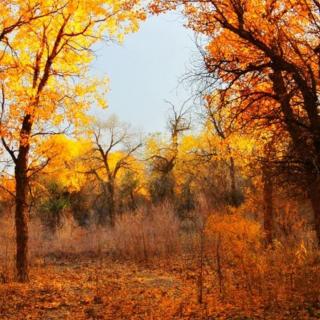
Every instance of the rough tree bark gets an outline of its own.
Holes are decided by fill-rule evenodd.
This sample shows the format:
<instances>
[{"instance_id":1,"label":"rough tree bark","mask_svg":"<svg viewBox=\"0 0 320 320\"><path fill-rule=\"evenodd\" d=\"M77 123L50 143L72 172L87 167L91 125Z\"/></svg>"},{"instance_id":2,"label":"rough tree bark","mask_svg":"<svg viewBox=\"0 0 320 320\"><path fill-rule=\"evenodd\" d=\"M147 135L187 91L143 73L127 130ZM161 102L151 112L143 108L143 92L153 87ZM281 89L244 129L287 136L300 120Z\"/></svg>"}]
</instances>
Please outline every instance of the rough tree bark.
<instances>
[{"instance_id":1,"label":"rough tree bark","mask_svg":"<svg viewBox=\"0 0 320 320\"><path fill-rule=\"evenodd\" d=\"M29 213L27 201L28 193L28 158L30 146L29 140L31 131L32 123L31 117L27 114L24 118L20 135L20 144L17 158L15 164L15 180L16 184L15 212L16 236L16 258L17 280L20 282L25 282L29 280L28 269L28 215Z\"/></svg>"}]
</instances>

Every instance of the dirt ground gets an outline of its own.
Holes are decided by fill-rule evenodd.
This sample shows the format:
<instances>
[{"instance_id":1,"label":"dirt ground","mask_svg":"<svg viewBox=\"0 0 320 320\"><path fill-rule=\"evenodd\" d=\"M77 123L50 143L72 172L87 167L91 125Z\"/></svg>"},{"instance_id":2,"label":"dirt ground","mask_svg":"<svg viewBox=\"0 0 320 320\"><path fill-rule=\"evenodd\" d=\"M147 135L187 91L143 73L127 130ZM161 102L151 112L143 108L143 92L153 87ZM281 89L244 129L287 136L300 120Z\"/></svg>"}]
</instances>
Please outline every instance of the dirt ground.
<instances>
[{"instance_id":1,"label":"dirt ground","mask_svg":"<svg viewBox=\"0 0 320 320\"><path fill-rule=\"evenodd\" d=\"M274 315L268 314L261 307L242 301L241 306L224 303L208 291L202 304L198 304L197 274L185 264L178 266L164 261L162 265L146 264L142 265L113 261L109 258L73 258L64 259L51 257L48 261L43 261L31 268L31 281L27 284L9 283L0 285L0 320L6 320L39 319L43 320L60 319L70 319L74 320L89 319L216 319L244 320L255 319L275 319ZM320 314L310 313L307 309L292 313L288 311L284 312L280 319L320 319Z\"/></svg>"}]
</instances>

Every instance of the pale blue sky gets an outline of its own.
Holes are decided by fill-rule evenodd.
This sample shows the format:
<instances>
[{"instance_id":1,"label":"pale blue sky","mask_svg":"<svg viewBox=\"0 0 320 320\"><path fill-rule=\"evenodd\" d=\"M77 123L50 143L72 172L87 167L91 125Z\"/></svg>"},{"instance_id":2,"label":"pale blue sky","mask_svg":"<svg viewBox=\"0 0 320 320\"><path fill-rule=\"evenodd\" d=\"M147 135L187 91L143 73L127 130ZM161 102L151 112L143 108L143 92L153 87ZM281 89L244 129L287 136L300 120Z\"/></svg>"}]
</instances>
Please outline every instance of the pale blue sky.
<instances>
[{"instance_id":1,"label":"pale blue sky","mask_svg":"<svg viewBox=\"0 0 320 320\"><path fill-rule=\"evenodd\" d=\"M110 79L110 91L107 98L109 105L107 114L117 114L122 121L130 122L134 126L140 128L146 132L161 131L165 129L169 106L163 101L167 99L178 106L191 96L191 90L184 85L179 85L179 80L183 77L191 63L192 59L196 51L193 34L183 26L183 22L179 16L171 14L149 17L146 22L142 23L140 30L136 33L128 35L122 45L112 44L108 46L100 46L97 52L97 59L93 67L93 72L99 75L107 74ZM103 117L103 112L98 114Z\"/></svg>"}]
</instances>

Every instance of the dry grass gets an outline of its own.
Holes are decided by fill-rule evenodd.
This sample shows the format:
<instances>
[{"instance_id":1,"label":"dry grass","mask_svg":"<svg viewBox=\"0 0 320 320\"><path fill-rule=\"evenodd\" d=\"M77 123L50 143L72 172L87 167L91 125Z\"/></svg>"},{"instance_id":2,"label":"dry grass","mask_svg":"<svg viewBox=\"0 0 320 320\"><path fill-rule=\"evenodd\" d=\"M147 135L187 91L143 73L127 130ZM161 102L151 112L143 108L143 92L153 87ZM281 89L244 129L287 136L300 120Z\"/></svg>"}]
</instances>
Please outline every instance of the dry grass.
<instances>
[{"instance_id":1,"label":"dry grass","mask_svg":"<svg viewBox=\"0 0 320 320\"><path fill-rule=\"evenodd\" d=\"M31 262L39 261L47 256L59 255L102 254L107 254L118 259L134 261L147 261L162 258L167 258L173 255L181 254L181 243L180 222L169 205L155 208L150 211L142 210L135 213L124 214L119 217L114 228L92 226L88 228L79 228L71 218L67 218L62 228L57 230L55 234L48 233L46 229L42 227L40 221L36 219L30 220L29 231L30 236L29 243L29 253ZM0 220L0 245L1 249L0 254L0 272L7 274L9 270L13 270L12 265L15 248L15 237L13 216L8 214Z\"/></svg>"},{"instance_id":2,"label":"dry grass","mask_svg":"<svg viewBox=\"0 0 320 320\"><path fill-rule=\"evenodd\" d=\"M35 220L31 226L31 233L33 236L30 242L31 256L42 256L57 252L71 253L75 254L88 253L102 253L110 255L116 258L134 261L146 261L150 259L167 257L180 251L180 223L170 207L164 206L155 208L151 212L145 210L132 213L124 214L118 217L114 228L92 226L88 228L77 227L71 219L67 220L62 228L58 230L55 235L48 235Z\"/></svg>"},{"instance_id":3,"label":"dry grass","mask_svg":"<svg viewBox=\"0 0 320 320\"><path fill-rule=\"evenodd\" d=\"M54 235L49 235L36 220L31 220L30 229L31 284L25 286L21 294L19 285L3 284L1 289L9 299L17 300L21 310L11 319L17 319L31 308L37 316L59 319L55 314L62 314L64 319L74 318L85 319L92 313L92 319L122 319L115 310L125 317L132 313L132 319L160 319L164 312L168 314L167 319L205 319L210 316L219 319L246 319L239 316L255 319L320 319L320 255L308 233L305 239L301 234L295 239L275 241L273 248L265 248L261 224L238 213L231 215L214 214L208 215L205 207L187 221L181 222L174 214L170 206L162 206L151 210L125 214L118 218L114 229L93 227L88 229L78 228L72 220L67 220L63 227ZM1 219L0 232L0 265L1 283L13 280L14 231L12 218ZM42 302L42 293L47 289L57 302L56 307ZM22 301L35 295L36 305L29 305ZM11 314L14 305L2 306L4 314ZM67 299L71 307L65 307L63 299ZM69 292L67 297L61 298L65 289ZM117 292L118 296L114 296L109 292ZM201 291L201 304L198 296Z\"/></svg>"}]
</instances>

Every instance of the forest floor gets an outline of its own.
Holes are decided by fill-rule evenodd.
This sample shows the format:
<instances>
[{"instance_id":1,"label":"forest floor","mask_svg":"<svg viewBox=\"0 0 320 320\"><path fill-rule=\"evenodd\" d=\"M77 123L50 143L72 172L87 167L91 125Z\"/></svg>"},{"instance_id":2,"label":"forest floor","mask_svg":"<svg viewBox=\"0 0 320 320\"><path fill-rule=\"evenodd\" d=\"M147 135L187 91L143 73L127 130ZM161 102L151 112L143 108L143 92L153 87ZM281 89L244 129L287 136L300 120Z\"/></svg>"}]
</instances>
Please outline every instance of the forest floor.
<instances>
[{"instance_id":1,"label":"forest floor","mask_svg":"<svg viewBox=\"0 0 320 320\"><path fill-rule=\"evenodd\" d=\"M251 302L241 301L241 306L224 302L212 294L206 294L202 304L198 304L198 295L197 274L189 267L187 262L179 265L168 261L156 264L137 264L113 261L109 258L81 257L57 257L53 256L34 265L30 271L31 282L27 284L20 284L13 282L5 284L0 284L0 320L7 320L38 319L42 320L57 319L70 319L74 320L89 319L208 319L216 320L221 319L237 320L262 319L320 319L320 306L282 310L278 317L276 311L269 312Z\"/></svg>"}]
</instances>

